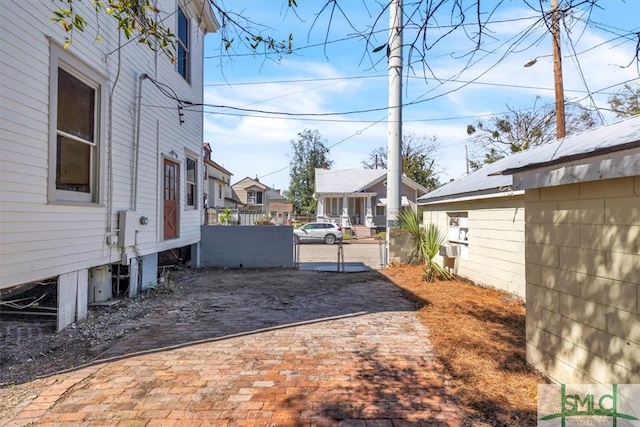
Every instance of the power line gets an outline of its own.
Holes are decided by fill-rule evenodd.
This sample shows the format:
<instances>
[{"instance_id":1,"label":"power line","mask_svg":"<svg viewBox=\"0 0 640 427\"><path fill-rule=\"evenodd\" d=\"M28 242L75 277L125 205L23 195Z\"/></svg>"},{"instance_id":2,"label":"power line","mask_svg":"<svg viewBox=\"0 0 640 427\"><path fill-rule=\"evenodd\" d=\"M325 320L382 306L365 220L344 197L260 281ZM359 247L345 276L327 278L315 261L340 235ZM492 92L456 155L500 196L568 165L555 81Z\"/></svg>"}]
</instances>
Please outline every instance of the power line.
<instances>
[{"instance_id":1,"label":"power line","mask_svg":"<svg viewBox=\"0 0 640 427\"><path fill-rule=\"evenodd\" d=\"M216 107L218 106L207 104L196 104L189 101L181 100L175 96L169 94L167 90L160 87L159 88L164 95L184 105L184 111L200 113L222 115L240 117L247 117L273 119L272 114L285 114L284 117L278 117L279 120L292 120L318 122L349 123L371 123L371 120L324 119L318 118L305 118L311 114L318 117L338 115L343 113L297 113L265 112L265 110L259 110L227 106L220 106L222 107L249 113L268 114L267 115L236 114L227 112L209 111L202 109L195 109L195 107ZM509 113L506 111L497 113L490 113L479 115L472 115L405 120L405 122L427 122L448 121L464 119L471 119L495 116ZM638 79L630 79L592 92L581 90L569 90L566 92L586 93L587 97L594 94L611 95L616 92L604 92L612 88L636 81ZM520 88L543 90L553 90L553 88L534 87L513 85L487 84L493 86L504 86ZM168 108L173 109L176 107L170 107L155 105L145 104L146 106L154 108ZM416 105L414 101L403 104L403 106ZM387 109L385 108L375 109L369 110L374 112ZM149 78L156 85L161 84L153 79ZM360 110L356 112L361 112L365 110ZM376 123L379 121L372 121Z\"/></svg>"}]
</instances>

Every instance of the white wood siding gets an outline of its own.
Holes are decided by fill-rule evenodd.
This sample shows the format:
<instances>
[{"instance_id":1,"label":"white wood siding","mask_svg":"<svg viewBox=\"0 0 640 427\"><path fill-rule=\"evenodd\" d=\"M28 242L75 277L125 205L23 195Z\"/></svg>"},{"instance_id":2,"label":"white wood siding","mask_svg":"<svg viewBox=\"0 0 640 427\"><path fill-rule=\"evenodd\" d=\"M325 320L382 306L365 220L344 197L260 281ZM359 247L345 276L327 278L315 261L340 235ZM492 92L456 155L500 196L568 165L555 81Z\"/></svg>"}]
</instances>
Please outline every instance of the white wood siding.
<instances>
[{"instance_id":1,"label":"white wood siding","mask_svg":"<svg viewBox=\"0 0 640 427\"><path fill-rule=\"evenodd\" d=\"M107 175L107 122L101 124L100 143L103 148L99 159L102 184L100 190L102 204L76 205L48 203L49 151L49 99L50 39L62 45L66 33L49 19L57 4L47 0L12 3L11 7L3 7L0 19L0 103L2 110L0 129L0 288L120 261L121 249L106 244L107 235L117 233L117 211L131 210L132 168L135 133L135 106L139 76L142 72L173 89L178 97L196 103L202 102L202 74L203 32L197 27L196 13L190 10L186 12L191 21L191 79L189 84L179 74L166 56L154 53L142 45L122 38L120 50L113 18L96 15L88 1L73 5L88 21L86 33L74 31L72 44L66 51L107 78L107 93L116 85L113 100L112 159L113 177ZM198 209L185 209L185 150L200 154L202 141L202 114L184 109L184 124L179 123L177 102L164 96L148 79L142 82L142 102L137 212L149 218L149 223L137 234L138 250L143 255L199 242L203 189L199 182L197 198ZM163 241L161 236L163 224L161 204L162 155L176 151L180 165L179 194L179 238ZM159 0L159 9L166 13L174 13L177 4L176 0ZM107 229L110 204L112 208L112 233ZM98 21L103 41L94 41ZM176 20L170 17L165 22L175 30ZM100 106L106 111L108 104L106 98ZM108 200L111 181L113 198ZM201 164L201 157L196 156L197 164Z\"/></svg>"},{"instance_id":2,"label":"white wood siding","mask_svg":"<svg viewBox=\"0 0 640 427\"><path fill-rule=\"evenodd\" d=\"M468 214L469 236L468 255L458 258L456 268L458 275L482 285L501 289L525 298L525 232L524 197L521 195L477 201L457 202L423 206L424 210L423 217L425 224L433 222L446 234L449 228L448 213L464 212Z\"/></svg>"}]
</instances>

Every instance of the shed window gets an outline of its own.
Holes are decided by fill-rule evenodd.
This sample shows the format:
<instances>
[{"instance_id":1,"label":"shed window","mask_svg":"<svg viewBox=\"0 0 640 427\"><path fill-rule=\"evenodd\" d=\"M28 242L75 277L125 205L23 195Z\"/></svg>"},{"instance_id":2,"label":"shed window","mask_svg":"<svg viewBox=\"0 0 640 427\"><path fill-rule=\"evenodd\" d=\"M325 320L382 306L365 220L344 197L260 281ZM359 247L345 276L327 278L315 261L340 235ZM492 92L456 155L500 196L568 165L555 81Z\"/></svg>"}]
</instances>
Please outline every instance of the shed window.
<instances>
[{"instance_id":1,"label":"shed window","mask_svg":"<svg viewBox=\"0 0 640 427\"><path fill-rule=\"evenodd\" d=\"M460 212L456 213L448 213L448 220L449 224L448 231L448 241L458 243L468 244L469 237L468 214L467 212Z\"/></svg>"}]
</instances>

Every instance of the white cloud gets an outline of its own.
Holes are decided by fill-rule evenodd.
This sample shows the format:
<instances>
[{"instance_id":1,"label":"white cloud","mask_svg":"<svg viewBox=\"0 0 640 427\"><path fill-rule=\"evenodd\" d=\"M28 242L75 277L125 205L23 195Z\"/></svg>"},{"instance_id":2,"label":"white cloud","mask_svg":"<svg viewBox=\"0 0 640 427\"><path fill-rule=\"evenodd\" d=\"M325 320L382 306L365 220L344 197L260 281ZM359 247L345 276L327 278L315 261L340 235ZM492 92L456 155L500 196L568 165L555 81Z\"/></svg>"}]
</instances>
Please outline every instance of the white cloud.
<instances>
[{"instance_id":1,"label":"white cloud","mask_svg":"<svg viewBox=\"0 0 640 427\"><path fill-rule=\"evenodd\" d=\"M458 76L468 57L456 59L447 54L469 48L460 33L440 44L440 48L428 52L427 60L437 76L446 80L453 77L466 81L477 78L478 82L463 86L462 82L438 82L431 80L410 79L404 88L405 100L435 98L426 102L407 107L403 114L405 120L404 129L420 134L437 135L442 144L441 161L447 168L446 177L456 177L464 171L464 146L467 142L466 125L478 120L472 116L504 113L507 104L515 108L528 108L539 94L548 103L554 100L550 39L548 35L537 43L532 41L543 32L542 27L534 31L528 45L524 43L519 46L522 51L503 58L500 50L490 54ZM367 109L386 106L388 86L386 78L301 82L280 82L305 79L322 79L370 74L385 75L384 63L378 70L363 71L360 62L364 44L360 41L354 43L328 44L329 61L324 55L324 48L303 50L275 62L241 58L224 72L229 82L273 82L259 85L226 85L207 87L204 94L206 103L270 111L285 111L295 113L320 113ZM289 119L248 117L257 114L214 109L221 112L246 116L205 114L205 140L213 145L215 159L231 170L238 179L248 176L265 176L263 182L286 190L288 180L289 144L303 129L318 129L330 146L344 140L330 150L336 167L359 167L361 162L374 148L387 145L387 126L385 122L374 125L365 122L309 121L301 118ZM574 26L575 35L580 34L576 44L583 72L590 90L596 90L638 77L638 68L619 68L633 59L633 43L617 45L607 41L612 35L595 32L591 27L584 32ZM497 39L486 46L490 49L500 46L503 42L532 24L533 20L512 21L517 18L526 18L535 15L531 9L518 7L509 7L493 19L511 21L493 25L487 36ZM584 86L576 68L570 59L564 58L565 97L579 100ZM386 117L386 110L370 113L323 119L377 120ZM622 28L625 8L606 11L609 20ZM207 82L223 82L219 69L208 69ZM292 29L306 27L296 38L298 45L305 43L307 21ZM535 56L541 56L535 66L526 69L522 65ZM253 4L252 12L256 22L262 22L259 9ZM452 120L416 122L412 120L459 118ZM597 97L597 103L606 106L606 95ZM333 29L343 30L344 20ZM302 16L312 17L306 9ZM340 38L333 32L330 39ZM366 16L356 22L366 22ZM571 53L565 48L563 56Z\"/></svg>"}]
</instances>

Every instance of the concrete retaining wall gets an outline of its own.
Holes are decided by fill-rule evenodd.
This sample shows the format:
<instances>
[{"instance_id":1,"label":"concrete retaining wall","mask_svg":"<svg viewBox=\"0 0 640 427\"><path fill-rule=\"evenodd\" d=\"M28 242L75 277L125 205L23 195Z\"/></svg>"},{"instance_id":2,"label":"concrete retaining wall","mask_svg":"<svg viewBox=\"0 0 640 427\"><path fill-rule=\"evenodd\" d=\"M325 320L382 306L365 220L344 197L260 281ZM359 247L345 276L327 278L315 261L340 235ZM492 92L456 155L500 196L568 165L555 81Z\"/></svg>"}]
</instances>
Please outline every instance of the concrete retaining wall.
<instances>
[{"instance_id":1,"label":"concrete retaining wall","mask_svg":"<svg viewBox=\"0 0 640 427\"><path fill-rule=\"evenodd\" d=\"M293 228L289 226L237 226L203 225L201 232L201 254L200 267L237 268L294 268Z\"/></svg>"}]
</instances>

